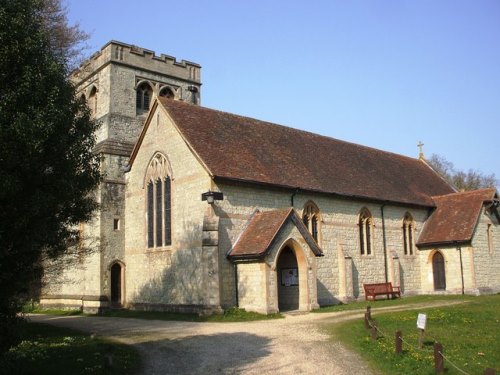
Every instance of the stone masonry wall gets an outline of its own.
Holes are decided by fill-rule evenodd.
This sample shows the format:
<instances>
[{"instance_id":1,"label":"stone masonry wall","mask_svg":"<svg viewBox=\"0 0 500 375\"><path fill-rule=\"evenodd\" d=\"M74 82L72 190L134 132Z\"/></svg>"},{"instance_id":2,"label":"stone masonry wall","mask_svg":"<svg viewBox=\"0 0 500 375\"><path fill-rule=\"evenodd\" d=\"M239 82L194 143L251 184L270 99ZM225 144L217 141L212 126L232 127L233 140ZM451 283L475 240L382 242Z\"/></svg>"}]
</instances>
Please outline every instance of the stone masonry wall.
<instances>
[{"instance_id":1,"label":"stone masonry wall","mask_svg":"<svg viewBox=\"0 0 500 375\"><path fill-rule=\"evenodd\" d=\"M317 282L318 302L323 305L339 302L340 288L339 255L352 257L352 286L353 298L360 298L363 294L363 283L385 282L381 210L381 205L377 204L336 198L331 196L316 194L307 194L300 192L294 196L294 207L301 216L305 204L311 200L318 206L321 215L319 242L325 256L317 260ZM218 182L218 189L224 193L224 201L217 203L217 213L221 219L219 241L221 258L222 296L223 305L234 305L234 283L232 266L225 256L231 248L256 208L266 210L289 207L291 202L292 191L264 188L241 184L233 184ZM384 207L388 264L388 273L390 277L390 257L396 254L400 280L391 280L395 286L400 284L404 293L420 293L420 272L419 251L414 246L414 255L404 255L403 244L403 219L406 212L411 214L415 222L415 239L417 239L422 229L424 221L427 217L427 210L388 205ZM360 255L359 243L358 214L362 207L369 208L374 220L373 235L373 255Z\"/></svg>"},{"instance_id":2,"label":"stone masonry wall","mask_svg":"<svg viewBox=\"0 0 500 375\"><path fill-rule=\"evenodd\" d=\"M476 285L479 293L496 293L500 292L500 225L494 215L489 214L483 210L480 216L479 222L476 229L472 245L472 251L474 259L474 267L472 271L475 275ZM488 225L490 225L491 235L490 241L488 239Z\"/></svg>"},{"instance_id":3,"label":"stone masonry wall","mask_svg":"<svg viewBox=\"0 0 500 375\"><path fill-rule=\"evenodd\" d=\"M211 181L204 169L190 151L184 141L165 114L158 108L153 117L131 170L127 174L127 184L125 218L126 303L130 304L193 305L205 305L208 298L203 283L206 278L202 273L202 238L203 220L207 204L201 201L201 194L210 188ZM145 175L151 159L156 152L160 152L168 159L172 172L172 245L153 249L147 248L146 237L146 208Z\"/></svg>"}]
</instances>

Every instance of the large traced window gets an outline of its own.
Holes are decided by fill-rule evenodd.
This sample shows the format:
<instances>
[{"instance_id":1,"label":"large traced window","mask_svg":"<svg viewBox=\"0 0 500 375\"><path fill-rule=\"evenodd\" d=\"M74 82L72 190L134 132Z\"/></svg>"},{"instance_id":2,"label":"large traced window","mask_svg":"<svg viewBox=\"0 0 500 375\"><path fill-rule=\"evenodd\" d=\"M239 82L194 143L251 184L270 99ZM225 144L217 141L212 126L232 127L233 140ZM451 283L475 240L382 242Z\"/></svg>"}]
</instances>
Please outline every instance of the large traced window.
<instances>
[{"instance_id":1,"label":"large traced window","mask_svg":"<svg viewBox=\"0 0 500 375\"><path fill-rule=\"evenodd\" d=\"M408 213L406 213L406 214L403 221L403 236L404 254L407 255L413 255L414 251L414 222L412 216Z\"/></svg>"},{"instance_id":2,"label":"large traced window","mask_svg":"<svg viewBox=\"0 0 500 375\"><path fill-rule=\"evenodd\" d=\"M373 223L372 216L369 210L364 208L360 211L358 224L359 226L359 233L360 251L361 255L372 255L372 242L373 232L372 234Z\"/></svg>"},{"instance_id":3,"label":"large traced window","mask_svg":"<svg viewBox=\"0 0 500 375\"><path fill-rule=\"evenodd\" d=\"M151 87L147 82L143 82L137 87L136 92L136 109L139 111L145 111L149 110L149 108L152 97L153 92Z\"/></svg>"},{"instance_id":4,"label":"large traced window","mask_svg":"<svg viewBox=\"0 0 500 375\"><path fill-rule=\"evenodd\" d=\"M147 245L149 248L166 246L171 245L172 240L171 221L171 175L169 165L167 159L163 155L158 153L152 159L148 168L146 178L146 182L147 226Z\"/></svg>"},{"instance_id":5,"label":"large traced window","mask_svg":"<svg viewBox=\"0 0 500 375\"><path fill-rule=\"evenodd\" d=\"M303 212L303 222L306 227L309 231L314 239L318 244L319 240L319 226L320 220L318 207L312 202L308 202L305 206Z\"/></svg>"}]
</instances>

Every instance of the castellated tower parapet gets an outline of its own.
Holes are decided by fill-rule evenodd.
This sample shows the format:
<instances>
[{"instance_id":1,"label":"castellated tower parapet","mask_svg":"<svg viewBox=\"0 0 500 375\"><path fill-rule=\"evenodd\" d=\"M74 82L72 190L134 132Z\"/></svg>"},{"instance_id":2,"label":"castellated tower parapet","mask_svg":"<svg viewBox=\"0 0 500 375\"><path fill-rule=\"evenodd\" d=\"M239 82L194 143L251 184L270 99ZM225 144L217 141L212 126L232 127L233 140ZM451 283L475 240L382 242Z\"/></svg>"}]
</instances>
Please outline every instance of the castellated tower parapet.
<instances>
[{"instance_id":1,"label":"castellated tower parapet","mask_svg":"<svg viewBox=\"0 0 500 375\"><path fill-rule=\"evenodd\" d=\"M184 60L178 61L174 57L163 54L157 56L154 51L116 41L110 41L72 73L70 78L77 88L78 95L85 97L93 114L102 124L97 136L98 143L111 140L129 143L135 143L150 106L156 96L166 96L176 100L188 101L200 105L201 75L201 65Z\"/></svg>"}]
</instances>

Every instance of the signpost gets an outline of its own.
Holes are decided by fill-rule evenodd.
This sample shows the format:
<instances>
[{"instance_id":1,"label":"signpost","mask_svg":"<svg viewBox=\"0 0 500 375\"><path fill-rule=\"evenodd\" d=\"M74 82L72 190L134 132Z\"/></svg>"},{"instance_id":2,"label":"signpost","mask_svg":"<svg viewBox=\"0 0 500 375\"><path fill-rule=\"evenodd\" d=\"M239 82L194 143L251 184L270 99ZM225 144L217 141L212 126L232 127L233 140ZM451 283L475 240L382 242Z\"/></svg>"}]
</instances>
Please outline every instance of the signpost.
<instances>
[{"instance_id":1,"label":"signpost","mask_svg":"<svg viewBox=\"0 0 500 375\"><path fill-rule=\"evenodd\" d=\"M422 348L423 346L424 338L424 334L426 327L427 314L420 313L418 314L417 323L417 328L418 328L420 332L419 337L419 348Z\"/></svg>"}]
</instances>

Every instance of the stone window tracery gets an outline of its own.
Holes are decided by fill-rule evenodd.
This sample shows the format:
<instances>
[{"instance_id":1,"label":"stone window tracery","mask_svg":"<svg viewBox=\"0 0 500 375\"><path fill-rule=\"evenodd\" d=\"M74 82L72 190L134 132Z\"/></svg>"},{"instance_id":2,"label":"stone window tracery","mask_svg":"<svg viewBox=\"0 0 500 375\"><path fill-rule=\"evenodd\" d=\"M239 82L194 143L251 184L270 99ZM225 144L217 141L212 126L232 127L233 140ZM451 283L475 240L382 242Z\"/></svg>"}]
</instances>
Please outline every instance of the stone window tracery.
<instances>
[{"instance_id":1,"label":"stone window tracery","mask_svg":"<svg viewBox=\"0 0 500 375\"><path fill-rule=\"evenodd\" d=\"M319 211L318 207L312 202L308 202L305 206L303 212L302 218L304 224L309 231L316 242L319 243L319 234L320 230L319 229L320 218Z\"/></svg>"},{"instance_id":2,"label":"stone window tracery","mask_svg":"<svg viewBox=\"0 0 500 375\"><path fill-rule=\"evenodd\" d=\"M406 213L403 222L403 239L404 251L404 255L413 255L414 253L414 222L412 216L408 213Z\"/></svg>"},{"instance_id":3,"label":"stone window tracery","mask_svg":"<svg viewBox=\"0 0 500 375\"><path fill-rule=\"evenodd\" d=\"M360 252L361 255L371 255L372 253L373 221L372 216L369 210L364 208L360 211L358 224L359 228L359 232Z\"/></svg>"},{"instance_id":4,"label":"stone window tracery","mask_svg":"<svg viewBox=\"0 0 500 375\"><path fill-rule=\"evenodd\" d=\"M148 248L167 246L171 245L172 240L171 221L171 175L169 165L167 159L163 155L158 153L154 156L149 165L146 176L146 201L147 239L147 244Z\"/></svg>"},{"instance_id":5,"label":"stone window tracery","mask_svg":"<svg viewBox=\"0 0 500 375\"><path fill-rule=\"evenodd\" d=\"M173 91L170 87L165 87L161 89L159 95L161 97L165 97L171 99L173 99L175 95Z\"/></svg>"}]
</instances>

